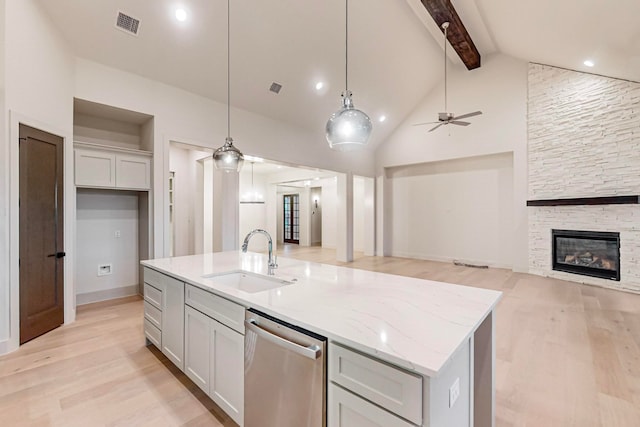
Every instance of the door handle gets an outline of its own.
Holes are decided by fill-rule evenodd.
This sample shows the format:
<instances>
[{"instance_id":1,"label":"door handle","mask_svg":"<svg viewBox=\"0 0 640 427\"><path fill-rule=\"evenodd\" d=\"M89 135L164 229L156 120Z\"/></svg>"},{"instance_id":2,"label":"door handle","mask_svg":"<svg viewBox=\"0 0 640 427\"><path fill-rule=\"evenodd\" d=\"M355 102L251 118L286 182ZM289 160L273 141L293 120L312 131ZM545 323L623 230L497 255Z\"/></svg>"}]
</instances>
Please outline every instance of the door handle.
<instances>
[{"instance_id":1,"label":"door handle","mask_svg":"<svg viewBox=\"0 0 640 427\"><path fill-rule=\"evenodd\" d=\"M56 257L57 259L62 258L66 256L66 253L64 252L58 252L54 254L50 254L46 256L49 257Z\"/></svg>"},{"instance_id":2,"label":"door handle","mask_svg":"<svg viewBox=\"0 0 640 427\"><path fill-rule=\"evenodd\" d=\"M246 328L267 340L275 344L285 348L310 359L317 359L321 354L321 348L317 345L313 344L307 347L298 344L285 339L264 329L259 326L255 319L247 319L245 323Z\"/></svg>"}]
</instances>

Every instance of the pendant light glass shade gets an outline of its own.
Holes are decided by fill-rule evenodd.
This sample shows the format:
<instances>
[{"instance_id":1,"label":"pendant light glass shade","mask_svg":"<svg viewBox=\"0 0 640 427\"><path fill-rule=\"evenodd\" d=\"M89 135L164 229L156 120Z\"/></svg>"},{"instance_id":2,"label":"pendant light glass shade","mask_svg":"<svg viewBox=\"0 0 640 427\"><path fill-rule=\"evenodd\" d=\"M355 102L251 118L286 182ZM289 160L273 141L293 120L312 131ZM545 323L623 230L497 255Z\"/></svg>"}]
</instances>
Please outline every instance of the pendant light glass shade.
<instances>
[{"instance_id":1,"label":"pendant light glass shade","mask_svg":"<svg viewBox=\"0 0 640 427\"><path fill-rule=\"evenodd\" d=\"M326 138L331 148L340 151L348 151L356 149L367 144L372 130L372 123L368 115L354 107L351 97L352 95L350 91L345 91L342 94L343 107L331 116L326 125Z\"/></svg>"},{"instance_id":2,"label":"pendant light glass shade","mask_svg":"<svg viewBox=\"0 0 640 427\"><path fill-rule=\"evenodd\" d=\"M214 165L216 169L228 172L239 172L243 166L244 158L243 154L233 145L233 140L230 135L231 133L231 121L230 116L231 112L230 103L230 1L227 0L227 46L227 136L224 145L215 150L213 154Z\"/></svg>"},{"instance_id":3,"label":"pendant light glass shade","mask_svg":"<svg viewBox=\"0 0 640 427\"><path fill-rule=\"evenodd\" d=\"M326 138L329 144L330 148L341 151L348 151L357 149L367 144L372 131L372 123L368 115L360 110L354 108L351 92L348 87L348 0L345 0L345 90L342 94L342 107L331 116L326 125Z\"/></svg>"},{"instance_id":4,"label":"pendant light glass shade","mask_svg":"<svg viewBox=\"0 0 640 427\"><path fill-rule=\"evenodd\" d=\"M213 154L214 165L218 170L222 170L228 172L234 171L238 172L241 170L244 160L244 156L233 144L233 140L231 137L227 137L224 145L216 150Z\"/></svg>"}]
</instances>

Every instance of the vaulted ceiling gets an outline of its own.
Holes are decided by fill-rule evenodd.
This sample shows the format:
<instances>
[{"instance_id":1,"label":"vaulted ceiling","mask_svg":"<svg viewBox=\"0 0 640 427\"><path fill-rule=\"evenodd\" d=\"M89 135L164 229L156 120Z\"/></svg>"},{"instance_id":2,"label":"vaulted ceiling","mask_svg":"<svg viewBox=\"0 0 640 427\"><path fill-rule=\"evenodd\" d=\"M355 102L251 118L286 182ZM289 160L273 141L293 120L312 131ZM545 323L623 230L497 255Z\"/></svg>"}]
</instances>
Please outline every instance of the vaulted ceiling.
<instances>
[{"instance_id":1,"label":"vaulted ceiling","mask_svg":"<svg viewBox=\"0 0 640 427\"><path fill-rule=\"evenodd\" d=\"M344 0L303 1L299 0L231 0L231 101L233 105L317 132L319 138L323 137L326 120L339 106L340 93L344 88ZM166 83L226 103L226 0L39 0L78 56ZM640 28L634 18L640 15L640 0L562 0L515 1L511 0L452 0L453 4L482 55L500 52L526 60L640 81ZM349 88L353 91L355 105L369 114L374 122L372 148L380 143L442 78L442 35L419 0L350 0L349 5ZM114 28L118 9L141 20L139 34L136 38ZM186 22L177 22L174 14L177 7L184 7L188 13ZM282 91L277 95L268 90L272 82L283 84ZM582 65L586 58L596 63L592 69ZM462 64L453 54L450 58L454 64ZM319 92L315 86L320 81L325 83ZM379 123L381 114L388 119Z\"/></svg>"}]
</instances>

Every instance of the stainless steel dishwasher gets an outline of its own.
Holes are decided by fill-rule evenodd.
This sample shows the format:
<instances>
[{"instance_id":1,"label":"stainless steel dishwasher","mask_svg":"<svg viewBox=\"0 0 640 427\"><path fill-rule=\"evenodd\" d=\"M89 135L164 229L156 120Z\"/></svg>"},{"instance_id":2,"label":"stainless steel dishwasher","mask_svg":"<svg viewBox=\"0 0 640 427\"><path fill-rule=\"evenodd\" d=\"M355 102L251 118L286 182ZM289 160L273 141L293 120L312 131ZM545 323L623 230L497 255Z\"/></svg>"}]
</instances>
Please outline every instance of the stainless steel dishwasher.
<instances>
[{"instance_id":1,"label":"stainless steel dishwasher","mask_svg":"<svg viewBox=\"0 0 640 427\"><path fill-rule=\"evenodd\" d=\"M326 427L326 338L286 323L260 312L251 309L246 312L245 357L245 371L244 388L245 396L244 427Z\"/></svg>"}]
</instances>

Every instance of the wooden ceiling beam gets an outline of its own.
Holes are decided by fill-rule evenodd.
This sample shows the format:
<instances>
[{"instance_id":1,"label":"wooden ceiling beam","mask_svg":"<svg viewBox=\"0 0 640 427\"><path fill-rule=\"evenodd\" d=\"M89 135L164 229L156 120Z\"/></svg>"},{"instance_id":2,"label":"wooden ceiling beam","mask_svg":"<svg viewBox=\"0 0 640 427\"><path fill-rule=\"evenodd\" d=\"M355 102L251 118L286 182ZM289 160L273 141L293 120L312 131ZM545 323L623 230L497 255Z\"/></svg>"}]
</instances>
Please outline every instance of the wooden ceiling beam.
<instances>
[{"instance_id":1,"label":"wooden ceiling beam","mask_svg":"<svg viewBox=\"0 0 640 427\"><path fill-rule=\"evenodd\" d=\"M468 70L472 70L481 66L481 56L471 38L450 0L421 0L423 5L432 17L442 32L442 25L445 21L450 23L448 30L448 38L449 42L464 63Z\"/></svg>"}]
</instances>

